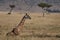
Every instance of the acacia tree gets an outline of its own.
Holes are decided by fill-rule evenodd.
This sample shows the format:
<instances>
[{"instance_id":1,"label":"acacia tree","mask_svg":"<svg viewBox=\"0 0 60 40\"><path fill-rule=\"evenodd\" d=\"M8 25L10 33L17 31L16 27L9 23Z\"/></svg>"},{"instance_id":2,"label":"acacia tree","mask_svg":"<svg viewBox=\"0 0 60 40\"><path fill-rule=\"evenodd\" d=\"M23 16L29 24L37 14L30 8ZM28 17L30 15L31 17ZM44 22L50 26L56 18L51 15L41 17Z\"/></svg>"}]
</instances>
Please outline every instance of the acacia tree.
<instances>
[{"instance_id":1,"label":"acacia tree","mask_svg":"<svg viewBox=\"0 0 60 40\"><path fill-rule=\"evenodd\" d=\"M44 11L45 6L47 9L51 7L52 6L46 3L39 3L38 6L42 8ZM44 13L43 11L43 18L45 14Z\"/></svg>"},{"instance_id":2,"label":"acacia tree","mask_svg":"<svg viewBox=\"0 0 60 40\"><path fill-rule=\"evenodd\" d=\"M11 8L8 14L12 14L11 13L13 9L14 7L15 9L15 5L9 5L10 9Z\"/></svg>"}]
</instances>

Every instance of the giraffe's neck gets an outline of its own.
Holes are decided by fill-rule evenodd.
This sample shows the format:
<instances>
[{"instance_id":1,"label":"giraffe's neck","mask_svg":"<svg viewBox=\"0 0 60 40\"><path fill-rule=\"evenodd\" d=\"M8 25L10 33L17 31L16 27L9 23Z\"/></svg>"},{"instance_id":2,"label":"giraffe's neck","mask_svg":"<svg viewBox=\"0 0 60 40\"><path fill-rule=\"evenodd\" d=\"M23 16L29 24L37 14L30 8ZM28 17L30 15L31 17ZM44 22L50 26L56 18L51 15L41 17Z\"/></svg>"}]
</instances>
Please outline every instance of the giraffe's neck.
<instances>
[{"instance_id":1,"label":"giraffe's neck","mask_svg":"<svg viewBox=\"0 0 60 40\"><path fill-rule=\"evenodd\" d=\"M21 21L18 25L17 27L20 27L24 25L25 20L24 16Z\"/></svg>"},{"instance_id":2,"label":"giraffe's neck","mask_svg":"<svg viewBox=\"0 0 60 40\"><path fill-rule=\"evenodd\" d=\"M25 17L23 17L21 21L16 28L15 28L9 33L12 34L18 35L19 33L22 29L25 21ZM7 35L8 35L8 34L7 33Z\"/></svg>"}]
</instances>

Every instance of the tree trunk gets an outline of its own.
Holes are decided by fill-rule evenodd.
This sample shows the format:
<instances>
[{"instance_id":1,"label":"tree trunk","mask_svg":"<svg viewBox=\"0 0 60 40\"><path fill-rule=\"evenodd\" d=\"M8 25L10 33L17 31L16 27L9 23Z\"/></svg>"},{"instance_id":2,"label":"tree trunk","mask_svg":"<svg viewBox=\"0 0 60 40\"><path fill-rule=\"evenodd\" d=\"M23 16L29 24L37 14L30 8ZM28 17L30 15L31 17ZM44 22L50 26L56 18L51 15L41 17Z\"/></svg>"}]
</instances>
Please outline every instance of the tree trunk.
<instances>
[{"instance_id":1,"label":"tree trunk","mask_svg":"<svg viewBox=\"0 0 60 40\"><path fill-rule=\"evenodd\" d=\"M44 13L43 11L43 18L45 14Z\"/></svg>"},{"instance_id":2,"label":"tree trunk","mask_svg":"<svg viewBox=\"0 0 60 40\"><path fill-rule=\"evenodd\" d=\"M11 13L13 9L14 8L11 8L8 14L12 14Z\"/></svg>"},{"instance_id":3,"label":"tree trunk","mask_svg":"<svg viewBox=\"0 0 60 40\"><path fill-rule=\"evenodd\" d=\"M43 10L43 16L42 14L43 18L45 15ZM43 8L42 7L42 9L43 9Z\"/></svg>"}]
</instances>

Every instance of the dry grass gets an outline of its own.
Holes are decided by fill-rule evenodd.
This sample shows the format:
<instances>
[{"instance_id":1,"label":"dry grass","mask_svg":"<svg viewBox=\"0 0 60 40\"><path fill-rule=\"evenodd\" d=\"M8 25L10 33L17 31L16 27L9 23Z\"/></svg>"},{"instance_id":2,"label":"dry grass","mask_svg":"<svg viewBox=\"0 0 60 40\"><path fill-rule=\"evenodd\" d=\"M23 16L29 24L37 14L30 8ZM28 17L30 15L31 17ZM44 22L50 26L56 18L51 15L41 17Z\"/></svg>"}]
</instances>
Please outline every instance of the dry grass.
<instances>
[{"instance_id":1,"label":"dry grass","mask_svg":"<svg viewBox=\"0 0 60 40\"><path fill-rule=\"evenodd\" d=\"M11 37L8 38L8 40L60 40L60 38L56 38L56 37L44 37L44 38L41 38L41 37L34 37L33 35L36 35L39 36L41 34L45 35L46 33L47 35L53 35L53 36L57 34L60 35L60 14L46 14L45 17L42 17L42 14L39 14L39 13L33 13L33 14L32 13L29 14L31 16L32 19L30 20L28 19L25 21L25 24L23 30L21 31L20 35L17 36L14 36L14 37L11 36ZM16 13L9 15L3 12L4 13L0 12L0 40L7 40L7 36L6 35L7 32L11 31L13 28L16 27L24 15L24 14L19 14L19 13L16 14ZM27 36L27 35L30 35L30 36ZM32 35L32 36L31 35ZM16 38L17 37L17 38Z\"/></svg>"}]
</instances>

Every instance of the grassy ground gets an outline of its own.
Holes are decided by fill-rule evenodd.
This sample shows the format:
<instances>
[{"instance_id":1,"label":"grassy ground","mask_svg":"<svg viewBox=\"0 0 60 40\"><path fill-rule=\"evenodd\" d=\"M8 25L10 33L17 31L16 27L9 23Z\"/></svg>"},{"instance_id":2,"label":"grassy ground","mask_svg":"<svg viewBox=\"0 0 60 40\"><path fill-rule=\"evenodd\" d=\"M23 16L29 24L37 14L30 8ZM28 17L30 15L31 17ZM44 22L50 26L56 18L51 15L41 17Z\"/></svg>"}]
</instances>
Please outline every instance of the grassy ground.
<instances>
[{"instance_id":1,"label":"grassy ground","mask_svg":"<svg viewBox=\"0 0 60 40\"><path fill-rule=\"evenodd\" d=\"M40 33L41 34L44 35L46 34L51 35L56 35L56 34L60 35L60 14L55 14L57 13L53 14L52 13L50 14L45 14L45 18L44 16L43 18L41 12L40 14L38 13L32 13L34 14L30 13L29 15L30 15L32 19L31 20L27 19L25 22L24 27L20 33L20 35L12 37L12 36L7 37L6 34L6 33L11 31L13 28L17 26L22 18L25 14L21 14L17 13L9 15L5 13L2 13L1 11L0 16L0 40L60 40L60 38L52 37L39 37ZM33 36L36 35L38 36L38 37ZM30 35L30 36L26 36L29 35ZM31 35L32 35L32 36L31 36Z\"/></svg>"}]
</instances>

